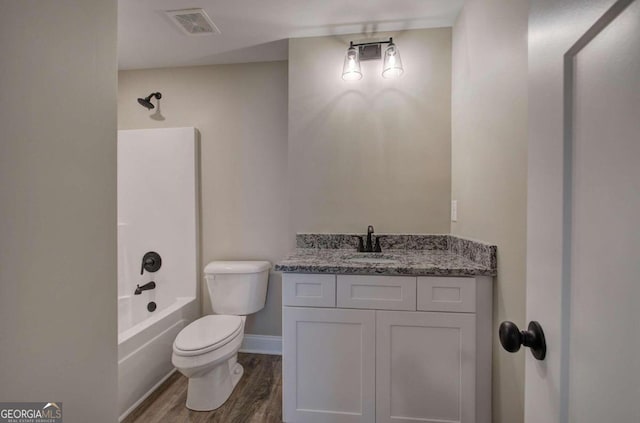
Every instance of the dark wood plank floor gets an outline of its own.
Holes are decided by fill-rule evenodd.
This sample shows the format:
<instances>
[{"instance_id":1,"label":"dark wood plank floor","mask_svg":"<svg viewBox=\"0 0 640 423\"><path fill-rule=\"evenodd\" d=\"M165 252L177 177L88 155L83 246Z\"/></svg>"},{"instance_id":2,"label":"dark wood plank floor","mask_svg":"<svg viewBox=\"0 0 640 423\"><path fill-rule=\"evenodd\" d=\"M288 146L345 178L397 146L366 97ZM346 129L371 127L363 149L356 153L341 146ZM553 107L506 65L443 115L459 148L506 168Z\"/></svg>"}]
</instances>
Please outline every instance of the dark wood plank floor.
<instances>
[{"instance_id":1,"label":"dark wood plank floor","mask_svg":"<svg viewBox=\"0 0 640 423\"><path fill-rule=\"evenodd\" d=\"M161 422L216 423L282 423L282 362L280 356L239 353L238 360L244 366L244 374L230 397L225 404L217 410L209 412L199 412L188 410L185 405L187 392L188 379L177 371L125 419L123 423L157 423Z\"/></svg>"}]
</instances>

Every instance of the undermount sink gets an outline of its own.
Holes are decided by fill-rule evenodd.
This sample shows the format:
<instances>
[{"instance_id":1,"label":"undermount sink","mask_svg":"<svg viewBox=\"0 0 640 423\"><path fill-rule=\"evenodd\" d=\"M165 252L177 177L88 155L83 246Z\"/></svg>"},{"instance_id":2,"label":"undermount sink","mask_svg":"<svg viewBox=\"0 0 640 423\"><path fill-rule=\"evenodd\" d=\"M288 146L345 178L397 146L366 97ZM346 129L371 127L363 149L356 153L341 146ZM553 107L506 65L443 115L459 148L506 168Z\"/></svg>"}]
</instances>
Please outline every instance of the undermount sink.
<instances>
[{"instance_id":1,"label":"undermount sink","mask_svg":"<svg viewBox=\"0 0 640 423\"><path fill-rule=\"evenodd\" d=\"M393 259L371 258L354 258L350 259L346 259L351 262L370 264L368 263L375 264L394 264L398 262L398 260Z\"/></svg>"},{"instance_id":2,"label":"undermount sink","mask_svg":"<svg viewBox=\"0 0 640 423\"><path fill-rule=\"evenodd\" d=\"M358 263L371 264L395 264L399 262L399 261L396 257L382 254L373 254L369 255L361 254L363 255L352 256L345 259L350 262Z\"/></svg>"}]
</instances>

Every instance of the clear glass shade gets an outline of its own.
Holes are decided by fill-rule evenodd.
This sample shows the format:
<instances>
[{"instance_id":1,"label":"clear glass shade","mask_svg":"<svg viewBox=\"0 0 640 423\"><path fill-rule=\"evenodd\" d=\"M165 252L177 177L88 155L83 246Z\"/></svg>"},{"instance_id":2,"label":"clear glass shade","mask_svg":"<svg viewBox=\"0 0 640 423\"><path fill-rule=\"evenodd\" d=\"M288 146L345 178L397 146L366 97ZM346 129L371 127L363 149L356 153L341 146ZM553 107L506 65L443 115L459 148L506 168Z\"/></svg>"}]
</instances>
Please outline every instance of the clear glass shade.
<instances>
[{"instance_id":1,"label":"clear glass shade","mask_svg":"<svg viewBox=\"0 0 640 423\"><path fill-rule=\"evenodd\" d=\"M343 68L342 77L343 80L358 80L362 78L362 74L361 69L358 50L356 47L350 46L345 57Z\"/></svg>"},{"instance_id":2,"label":"clear glass shade","mask_svg":"<svg viewBox=\"0 0 640 423\"><path fill-rule=\"evenodd\" d=\"M397 47L394 43L390 43L386 49L385 48L382 76L389 79L399 77L403 72L403 68L401 59L399 51Z\"/></svg>"}]
</instances>

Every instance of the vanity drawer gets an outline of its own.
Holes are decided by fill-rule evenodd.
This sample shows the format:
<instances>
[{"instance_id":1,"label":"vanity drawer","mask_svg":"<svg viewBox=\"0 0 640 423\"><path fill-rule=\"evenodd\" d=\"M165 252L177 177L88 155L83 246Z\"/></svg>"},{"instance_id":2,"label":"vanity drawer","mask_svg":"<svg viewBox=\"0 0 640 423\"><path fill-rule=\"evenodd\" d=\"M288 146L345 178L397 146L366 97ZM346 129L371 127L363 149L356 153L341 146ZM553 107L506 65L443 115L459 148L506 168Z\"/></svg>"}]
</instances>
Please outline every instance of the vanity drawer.
<instances>
[{"instance_id":1,"label":"vanity drawer","mask_svg":"<svg viewBox=\"0 0 640 423\"><path fill-rule=\"evenodd\" d=\"M417 282L417 309L421 311L465 312L471 313L475 313L476 309L476 282L474 278L464 277L418 277Z\"/></svg>"},{"instance_id":2,"label":"vanity drawer","mask_svg":"<svg viewBox=\"0 0 640 423\"><path fill-rule=\"evenodd\" d=\"M387 310L403 310L416 311L416 277L394 276L345 275L337 275L337 306L341 308L353 308Z\"/></svg>"},{"instance_id":3,"label":"vanity drawer","mask_svg":"<svg viewBox=\"0 0 640 423\"><path fill-rule=\"evenodd\" d=\"M336 275L312 274L304 274L284 273L282 283L282 302L284 306L332 307L336 306Z\"/></svg>"}]
</instances>

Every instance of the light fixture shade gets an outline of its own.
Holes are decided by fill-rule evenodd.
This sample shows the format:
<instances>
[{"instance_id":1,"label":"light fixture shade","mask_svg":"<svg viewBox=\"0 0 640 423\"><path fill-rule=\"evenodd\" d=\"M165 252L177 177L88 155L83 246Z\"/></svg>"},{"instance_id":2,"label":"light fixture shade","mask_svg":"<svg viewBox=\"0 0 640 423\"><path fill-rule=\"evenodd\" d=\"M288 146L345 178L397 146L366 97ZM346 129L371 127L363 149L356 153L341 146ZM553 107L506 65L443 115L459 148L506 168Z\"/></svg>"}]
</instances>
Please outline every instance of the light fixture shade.
<instances>
[{"instance_id":1,"label":"light fixture shade","mask_svg":"<svg viewBox=\"0 0 640 423\"><path fill-rule=\"evenodd\" d=\"M358 80L362 78L362 75L359 57L359 52L357 48L352 45L348 49L345 58L343 67L342 78L344 80Z\"/></svg>"},{"instance_id":2,"label":"light fixture shade","mask_svg":"<svg viewBox=\"0 0 640 423\"><path fill-rule=\"evenodd\" d=\"M387 79L396 78L403 74L403 68L401 59L399 51L396 45L392 42L390 42L384 53L384 58L382 76Z\"/></svg>"}]
</instances>

